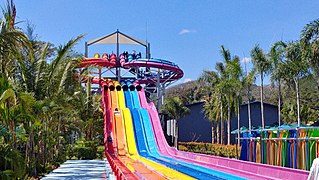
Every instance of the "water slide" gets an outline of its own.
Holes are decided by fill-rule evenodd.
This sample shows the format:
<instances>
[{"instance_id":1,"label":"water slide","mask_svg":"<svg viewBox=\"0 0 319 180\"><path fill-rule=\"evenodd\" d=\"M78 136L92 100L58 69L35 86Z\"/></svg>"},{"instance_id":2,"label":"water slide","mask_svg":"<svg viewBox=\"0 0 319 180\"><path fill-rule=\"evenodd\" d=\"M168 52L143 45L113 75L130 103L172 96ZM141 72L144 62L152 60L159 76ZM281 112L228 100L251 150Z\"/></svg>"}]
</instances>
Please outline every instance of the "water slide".
<instances>
[{"instance_id":1,"label":"water slide","mask_svg":"<svg viewBox=\"0 0 319 180\"><path fill-rule=\"evenodd\" d=\"M174 159L171 157L161 155L158 151L155 140L147 110L145 109L141 109L139 104L139 99L136 91L129 91L125 92L125 99L131 99L132 104L126 104L132 112L136 138L137 139L138 149L140 155L161 164L179 171L193 177L201 179L244 179L239 177L228 174L222 172L218 172L208 168L201 166L196 165L182 161Z\"/></svg>"},{"instance_id":2,"label":"water slide","mask_svg":"<svg viewBox=\"0 0 319 180\"><path fill-rule=\"evenodd\" d=\"M172 170L164 166L155 163L147 159L140 157L137 153L136 147L133 130L132 122L129 110L125 106L123 91L121 90L121 86L116 82L109 81L108 83L103 85L103 88L102 92L104 101L104 108L106 108L106 122L105 126L106 130L108 139L112 139L111 146L108 146L108 152L112 154L112 156L118 159L136 176L132 178L134 179L194 179L181 173Z\"/></svg>"},{"instance_id":3,"label":"water slide","mask_svg":"<svg viewBox=\"0 0 319 180\"><path fill-rule=\"evenodd\" d=\"M98 84L102 87L102 100L104 111L105 127L105 154L112 167L118 179L219 179L306 179L309 172L261 164L194 153L179 151L174 148L168 146L161 127L157 111L153 103L147 102L143 88L137 84L133 85L124 83L122 87L118 82L109 80L94 78L89 78L82 80ZM174 64L155 60L140 61L136 61L120 63L122 67L127 69L137 67L157 67L168 71L167 76L161 77L160 82L178 79L183 76L183 72ZM90 58L85 63L81 63L81 67L85 67L91 64L98 66L105 66L111 68L115 67L115 63L106 61L102 63L100 59ZM155 79L140 79L135 82L142 83L147 83Z\"/></svg>"},{"instance_id":4,"label":"water slide","mask_svg":"<svg viewBox=\"0 0 319 180\"><path fill-rule=\"evenodd\" d=\"M152 126L156 137L157 145L159 148L161 153L175 158L189 162L225 172L231 173L238 176L243 177L250 179L307 179L308 173L309 172L305 171L287 168L266 165L248 162L238 160L207 155L187 152L177 150L169 146L166 141L163 131L159 131L155 129L161 129L161 125L155 105L152 103L148 103L146 99L145 94L142 90L138 92L140 99L142 107L148 109L149 114L151 118Z\"/></svg>"}]
</instances>

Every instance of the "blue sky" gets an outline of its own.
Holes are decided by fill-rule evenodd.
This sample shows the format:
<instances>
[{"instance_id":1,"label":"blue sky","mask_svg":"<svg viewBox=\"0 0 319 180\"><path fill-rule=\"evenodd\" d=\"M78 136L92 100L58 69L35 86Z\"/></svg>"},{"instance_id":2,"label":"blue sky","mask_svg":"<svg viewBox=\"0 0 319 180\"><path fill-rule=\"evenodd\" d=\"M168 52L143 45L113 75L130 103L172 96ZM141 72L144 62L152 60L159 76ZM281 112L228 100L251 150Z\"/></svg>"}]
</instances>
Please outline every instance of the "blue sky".
<instances>
[{"instance_id":1,"label":"blue sky","mask_svg":"<svg viewBox=\"0 0 319 180\"><path fill-rule=\"evenodd\" d=\"M16 0L18 21L31 21L35 26L35 31L39 36L41 40L53 42L55 45L64 44L71 38L81 34L86 34L85 38L74 48L79 52L84 53L84 42L109 34L117 30L141 40L146 40L151 43L151 53L153 57L171 60L180 66L184 71L184 78L178 82L197 79L204 69L213 70L216 62L221 61L221 56L219 51L221 44L229 49L232 55L237 55L244 59L249 59L250 51L257 42L266 52L273 43L281 39L285 41L297 40L303 27L309 22L319 18L319 1L285 0L278 1L274 0L183 0L168 1L158 0L153 1L145 0L124 1L120 0L72 0ZM27 23L22 22L22 27Z\"/></svg>"}]
</instances>

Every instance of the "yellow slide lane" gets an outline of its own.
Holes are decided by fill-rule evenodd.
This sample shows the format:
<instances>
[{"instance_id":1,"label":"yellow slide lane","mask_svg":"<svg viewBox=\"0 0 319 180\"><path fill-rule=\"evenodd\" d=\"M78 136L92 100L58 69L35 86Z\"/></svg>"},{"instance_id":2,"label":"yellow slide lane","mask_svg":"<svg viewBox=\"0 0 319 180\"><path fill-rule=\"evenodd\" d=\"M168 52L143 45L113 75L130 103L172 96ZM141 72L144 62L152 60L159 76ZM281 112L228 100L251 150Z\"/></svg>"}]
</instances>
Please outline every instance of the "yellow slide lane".
<instances>
[{"instance_id":1,"label":"yellow slide lane","mask_svg":"<svg viewBox=\"0 0 319 180\"><path fill-rule=\"evenodd\" d=\"M116 136L118 143L118 158L127 166L130 171L134 173L141 179L157 179L155 180L166 179L158 173L148 168L142 163L132 158L127 154L126 143L125 133L124 126L122 123L122 117L123 111L119 110L117 115L112 116L117 120L115 120L116 124L117 136Z\"/></svg>"},{"instance_id":2,"label":"yellow slide lane","mask_svg":"<svg viewBox=\"0 0 319 180\"><path fill-rule=\"evenodd\" d=\"M155 179L157 180L166 179L165 177L154 171L145 166L144 164L129 157L127 153L126 140L124 127L123 120L123 114L121 110L118 108L120 107L118 103L117 90L114 89L109 91L109 95L110 99L109 99L111 106L110 117L109 117L114 124L115 137L113 141L117 143L117 151L118 157L120 160L127 168L141 179ZM111 82L110 85L114 85L116 89L119 84L115 82Z\"/></svg>"},{"instance_id":3,"label":"yellow slide lane","mask_svg":"<svg viewBox=\"0 0 319 180\"><path fill-rule=\"evenodd\" d=\"M122 108L123 115L123 119L126 136L127 147L129 155L134 160L142 162L144 164L154 170L158 173L170 179L184 179L182 180L190 179L194 179L194 178L162 165L154 162L146 158L142 157L138 155L137 150L135 139L134 131L133 128L132 117L128 108L124 108L123 110ZM124 94L122 90L118 92L117 90L119 107L125 107L125 103Z\"/></svg>"}]
</instances>

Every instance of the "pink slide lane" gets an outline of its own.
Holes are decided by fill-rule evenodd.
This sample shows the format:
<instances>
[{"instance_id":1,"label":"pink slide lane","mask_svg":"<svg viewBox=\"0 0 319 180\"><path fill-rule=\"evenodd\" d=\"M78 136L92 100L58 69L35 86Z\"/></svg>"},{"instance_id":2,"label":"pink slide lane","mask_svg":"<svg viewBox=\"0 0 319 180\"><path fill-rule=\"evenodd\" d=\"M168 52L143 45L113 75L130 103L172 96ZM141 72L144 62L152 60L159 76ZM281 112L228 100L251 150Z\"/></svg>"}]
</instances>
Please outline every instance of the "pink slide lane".
<instances>
[{"instance_id":1,"label":"pink slide lane","mask_svg":"<svg viewBox=\"0 0 319 180\"><path fill-rule=\"evenodd\" d=\"M258 179L262 180L273 179L307 179L309 172L307 171L281 167L267 165L233 159L214 156L181 151L169 146L166 140L162 129L157 111L155 105L152 103L148 103L145 96L144 89L138 92L140 101L142 107L148 110L153 128L154 133L158 148L161 154L167 156L175 158L207 167L212 169L239 176L257 180Z\"/></svg>"}]
</instances>

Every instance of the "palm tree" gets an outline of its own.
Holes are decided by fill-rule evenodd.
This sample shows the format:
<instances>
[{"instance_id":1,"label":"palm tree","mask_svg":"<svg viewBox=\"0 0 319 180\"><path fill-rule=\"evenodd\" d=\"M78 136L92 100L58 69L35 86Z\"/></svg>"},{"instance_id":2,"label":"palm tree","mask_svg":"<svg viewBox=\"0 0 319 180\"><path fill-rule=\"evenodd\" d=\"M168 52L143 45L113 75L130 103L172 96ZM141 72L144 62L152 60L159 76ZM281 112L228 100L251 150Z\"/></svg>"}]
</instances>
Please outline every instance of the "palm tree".
<instances>
[{"instance_id":1,"label":"palm tree","mask_svg":"<svg viewBox=\"0 0 319 180\"><path fill-rule=\"evenodd\" d=\"M224 122L225 112L226 112L224 108L227 103L227 113L228 135L228 143L230 143L230 116L233 102L231 102L234 94L232 90L230 75L231 67L230 62L231 64L230 53L222 45L221 49L221 53L225 60L228 64L228 70L226 63L220 63L222 62L216 63L215 67L216 71L204 71L199 80L204 82L205 86L206 84L207 94L205 100L203 109L204 113L209 120L213 121L220 121L220 128L221 126L220 132L221 136L220 143L223 144L224 142ZM217 126L217 131L219 131L219 126ZM219 143L219 136L217 140Z\"/></svg>"},{"instance_id":2,"label":"palm tree","mask_svg":"<svg viewBox=\"0 0 319 180\"><path fill-rule=\"evenodd\" d=\"M273 83L277 83L278 87L278 121L279 127L281 124L281 112L282 102L282 98L281 81L283 76L284 76L282 72L281 73L283 63L284 53L285 44L281 41L280 41L278 42L277 42L272 46L269 54L271 66L271 81L272 79Z\"/></svg>"},{"instance_id":3,"label":"palm tree","mask_svg":"<svg viewBox=\"0 0 319 180\"><path fill-rule=\"evenodd\" d=\"M226 68L224 64L222 63L216 63L215 69L216 69L219 79L215 85L213 86L212 87L216 93L213 95L215 99L219 101L217 108L220 108L219 113L220 111L220 122L221 130L220 128L221 139L220 143L222 144L225 142L224 139L224 119L225 115L224 112L225 112L224 108L226 105L225 101L227 101L226 92L226 86L225 86L227 81L226 80L227 75L226 74Z\"/></svg>"},{"instance_id":4,"label":"palm tree","mask_svg":"<svg viewBox=\"0 0 319 180\"><path fill-rule=\"evenodd\" d=\"M239 114L240 102L240 91L241 91L243 87L242 80L242 70L240 65L240 61L238 56L235 56L232 60L229 50L224 48L224 46L221 46L221 53L224 61L225 67L224 66L225 71L223 75L224 78L220 81L220 85L224 91L226 95L227 105L227 144L231 144L230 143L231 130L230 123L232 112L237 112L238 114L238 125L240 118Z\"/></svg>"},{"instance_id":5,"label":"palm tree","mask_svg":"<svg viewBox=\"0 0 319 180\"><path fill-rule=\"evenodd\" d=\"M214 71L204 71L200 77L198 82L202 82L205 92L206 96L204 98L204 102L203 111L205 115L206 118L212 122L212 143L216 142L215 141L215 122L217 123L216 130L216 141L218 145L220 141L220 139L219 132L220 134L218 122L221 122L221 127L223 132L223 105L222 94L218 88L217 87L221 80L221 78L220 74ZM222 144L223 140L221 140Z\"/></svg>"},{"instance_id":6,"label":"palm tree","mask_svg":"<svg viewBox=\"0 0 319 180\"><path fill-rule=\"evenodd\" d=\"M300 120L301 122L300 115L300 97L299 80L310 72L308 70L308 65L304 59L302 55L301 43L297 42L291 42L282 45L285 47L284 51L286 60L282 67L281 71L283 72L284 76L284 80L288 83L294 82L296 93L297 114L298 127L299 125L300 127Z\"/></svg>"},{"instance_id":7,"label":"palm tree","mask_svg":"<svg viewBox=\"0 0 319 180\"><path fill-rule=\"evenodd\" d=\"M252 129L251 122L251 110L250 106L251 94L251 87L253 84L255 80L255 71L253 70L248 73L246 73L246 75L243 81L244 81L244 85L246 85L247 89L247 103L248 119L248 124L249 132L250 134Z\"/></svg>"},{"instance_id":8,"label":"palm tree","mask_svg":"<svg viewBox=\"0 0 319 180\"><path fill-rule=\"evenodd\" d=\"M21 56L21 48L29 49L31 48L30 43L24 33L20 32L15 26L16 9L13 1L7 1L7 7L2 9L3 16L0 20L0 72L2 76L15 80L14 75L18 70L17 63L22 69L23 67L22 62L17 60L19 56Z\"/></svg>"},{"instance_id":9,"label":"palm tree","mask_svg":"<svg viewBox=\"0 0 319 180\"><path fill-rule=\"evenodd\" d=\"M174 145L177 149L178 135L178 123L176 123L177 120L181 118L190 113L190 110L182 104L181 100L179 98L175 97L171 98L166 98L164 102L164 105L162 109L162 112L165 112L169 117L174 119L175 121L175 126L173 127L176 127L174 133L175 138L174 139Z\"/></svg>"},{"instance_id":10,"label":"palm tree","mask_svg":"<svg viewBox=\"0 0 319 180\"><path fill-rule=\"evenodd\" d=\"M230 87L232 97L234 112L237 112L237 120L238 130L240 129L240 112L241 96L241 92L244 86L243 73L240 63L240 60L238 56L235 56L232 60L228 62L227 67L228 74L230 75L230 80L229 78L230 84L231 89ZM238 146L240 146L240 142L239 137L240 139L240 132L238 131L237 134L238 142ZM230 127L229 125L228 138L228 144L230 144ZM229 123L230 121L230 116L229 118Z\"/></svg>"},{"instance_id":11,"label":"palm tree","mask_svg":"<svg viewBox=\"0 0 319 180\"><path fill-rule=\"evenodd\" d=\"M270 68L270 64L265 54L261 48L260 49L259 45L256 45L251 51L251 56L255 71L260 74L261 84L260 94L261 108L261 114L262 120L261 118L262 124L262 128L266 127L265 126L264 117L263 96L263 83L264 77L268 72Z\"/></svg>"},{"instance_id":12,"label":"palm tree","mask_svg":"<svg viewBox=\"0 0 319 180\"><path fill-rule=\"evenodd\" d=\"M33 98L30 94L23 92L18 92L10 86L9 81L5 78L0 78L0 94L1 92L0 101L0 125L6 127L6 133L4 137L4 143L2 147L0 147L0 151L4 151L7 147L12 149L6 154L5 160L1 161L5 164L10 164L11 166L10 170L13 170L13 174L16 178L20 177L21 179L24 175L25 171L25 167L24 160L18 150L18 145L20 138L25 139L28 137L24 136L17 136L17 126L25 123L29 123L30 119L32 115L29 110L32 106ZM27 126L21 126L26 128Z\"/></svg>"},{"instance_id":13,"label":"palm tree","mask_svg":"<svg viewBox=\"0 0 319 180\"><path fill-rule=\"evenodd\" d=\"M15 131L14 133L15 122L13 118L12 120L14 109L17 105L17 98L16 93L12 88L10 85L8 80L4 78L0 78L0 94L1 92L0 100L0 104L1 124L5 126L6 130L10 132L8 134L7 132L7 137L5 137L5 141L6 143L10 143L14 142L15 144Z\"/></svg>"},{"instance_id":14,"label":"palm tree","mask_svg":"<svg viewBox=\"0 0 319 180\"><path fill-rule=\"evenodd\" d=\"M301 34L301 40L302 52L304 57L307 61L308 62L313 73L315 74L317 85L318 91L319 89L319 43L318 39L319 35L319 19L316 19L305 26Z\"/></svg>"},{"instance_id":15,"label":"palm tree","mask_svg":"<svg viewBox=\"0 0 319 180\"><path fill-rule=\"evenodd\" d=\"M72 129L79 129L79 133L86 132L88 139L96 138L101 126L92 126L101 123L97 120L101 117L100 108L100 101L98 96L91 98L89 103L79 103L77 98L82 95L84 90L74 78L74 69L80 60L77 55L72 51L72 47L84 36L80 36L69 41L66 45L55 48L52 44L39 41L32 34L32 29L29 27L27 35L20 31L15 25L16 10L12 1L8 0L6 7L2 9L3 15L0 20L0 127L6 129L5 133L0 132L0 161L1 167L5 166L5 171L0 172L0 178L10 177L16 179L25 177L25 172L32 175L36 175L41 172L46 172L42 167L54 161L61 161L66 157L60 152L64 151L62 140L63 142ZM81 119L82 114L80 110L85 108L89 112L93 112L89 119ZM17 133L18 127L23 133L23 135ZM26 165L23 163L25 158Z\"/></svg>"},{"instance_id":16,"label":"palm tree","mask_svg":"<svg viewBox=\"0 0 319 180\"><path fill-rule=\"evenodd\" d=\"M205 101L203 108L203 111L205 116L208 120L212 122L212 128L211 126L212 131L211 135L212 135L211 143L215 144L215 123L218 122L218 114L220 113L215 113L213 110L215 106L214 102L212 98L207 98ZM217 133L219 133L219 130L217 125ZM219 139L218 141L219 135L217 138L217 143L219 143Z\"/></svg>"},{"instance_id":17,"label":"palm tree","mask_svg":"<svg viewBox=\"0 0 319 180\"><path fill-rule=\"evenodd\" d=\"M227 144L230 144L230 129L231 131L230 125L231 113L231 109L232 99L231 99L233 94L231 80L231 70L229 70L229 69L231 62L231 55L229 50L224 48L223 44L220 51L222 56L225 63L225 76L226 74L225 78L221 83L224 89L226 94L227 104Z\"/></svg>"},{"instance_id":18,"label":"palm tree","mask_svg":"<svg viewBox=\"0 0 319 180\"><path fill-rule=\"evenodd\" d=\"M21 179L25 178L25 165L24 160L19 151L12 146L12 144L2 144L1 142L0 147L0 160L2 167L3 165L5 166L0 173L0 179Z\"/></svg>"}]
</instances>

